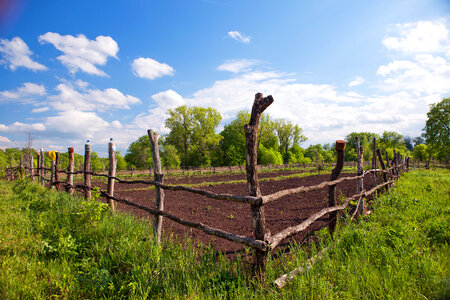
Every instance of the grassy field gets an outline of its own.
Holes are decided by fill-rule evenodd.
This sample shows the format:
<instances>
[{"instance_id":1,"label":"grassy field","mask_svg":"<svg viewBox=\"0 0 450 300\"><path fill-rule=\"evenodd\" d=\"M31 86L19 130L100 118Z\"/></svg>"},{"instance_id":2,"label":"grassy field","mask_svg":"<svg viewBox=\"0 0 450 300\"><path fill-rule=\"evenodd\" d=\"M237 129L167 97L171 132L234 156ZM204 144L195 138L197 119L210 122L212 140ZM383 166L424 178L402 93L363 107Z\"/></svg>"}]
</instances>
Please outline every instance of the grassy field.
<instances>
[{"instance_id":1,"label":"grassy field","mask_svg":"<svg viewBox=\"0 0 450 300\"><path fill-rule=\"evenodd\" d=\"M343 218L334 239L330 239L326 229L318 233L320 242L305 248L292 244L290 254L268 259L266 282L262 283L251 278L244 258L229 260L213 252L211 248L185 241L182 245L166 238L161 247L154 243L150 222L121 214L111 215L106 204L71 197L66 194L49 191L26 181L0 182L0 298L10 299L25 298L168 298L197 299L248 298L323 299L450 299L449 263L450 259L450 171L442 170L413 171L402 176L391 193L381 196L372 203L372 214L363 218L356 225ZM273 284L275 279L298 266L304 265L306 259L325 246L329 248L326 254L304 273L279 291Z\"/></svg>"}]
</instances>

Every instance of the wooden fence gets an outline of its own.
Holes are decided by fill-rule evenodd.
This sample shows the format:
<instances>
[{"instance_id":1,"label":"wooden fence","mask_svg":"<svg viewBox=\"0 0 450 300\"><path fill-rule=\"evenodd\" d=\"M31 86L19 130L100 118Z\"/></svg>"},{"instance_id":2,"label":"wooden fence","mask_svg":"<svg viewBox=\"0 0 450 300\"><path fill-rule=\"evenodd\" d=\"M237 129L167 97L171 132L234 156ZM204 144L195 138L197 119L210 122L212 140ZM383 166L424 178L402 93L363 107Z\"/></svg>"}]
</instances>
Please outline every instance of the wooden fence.
<instances>
[{"instance_id":1,"label":"wooden fence","mask_svg":"<svg viewBox=\"0 0 450 300\"><path fill-rule=\"evenodd\" d=\"M212 235L253 248L254 252L254 274L263 277L267 255L279 246L281 241L297 233L304 231L316 221L328 214L330 232L332 233L336 225L337 213L347 208L351 201L358 200L353 216L364 214L366 207L364 197L370 196L380 189L389 189L402 171L407 171L409 166L409 157L402 156L394 152L394 160L384 162L380 150L376 148L376 140L373 140L374 153L371 170L363 171L362 159L364 148L359 146L359 138L356 139L357 165L357 176L339 178L345 161L345 141L336 141L337 161L331 175L330 180L313 186L304 186L283 190L267 195L262 195L257 177L257 133L259 120L262 113L273 101L272 96L264 97L259 92L255 97L252 109L250 123L245 126L246 144L246 172L249 192L248 196L215 193L200 189L185 186L164 184L164 177L159 156L158 141L159 135L151 130L147 130L151 145L153 164L154 180L125 180L116 176L116 164L113 141L109 142L109 153L110 165L108 174L93 173L90 169L90 144L85 144L84 169L79 171L74 171L74 159L73 148L68 148L69 156L69 164L66 170L60 170L58 152L49 169L44 167L44 154L42 150L37 158L37 168L33 168L33 163L24 168L20 165L20 171L27 170L33 180L37 177L43 186L47 181L50 187L72 193L76 190L83 191L86 198L91 198L91 176L99 176L108 178L107 191L100 190L100 195L108 200L113 211L118 202L146 211L154 216L154 229L158 244L161 240L163 218L167 218L182 225L198 229L208 234ZM177 191L185 191L223 201L231 201L245 203L251 205L251 212L253 227L253 236L246 236L233 233L206 225L200 222L195 222L184 220L164 211L164 190ZM323 189L328 187L329 206L311 215L301 223L287 228L273 235L266 233L264 206L268 203L276 201L285 196ZM114 185L115 181L125 184L142 184L155 186L155 207L151 208L114 196ZM336 185L342 182L357 179L356 193L339 204L336 198ZM363 178L369 174L381 174L380 183L369 190L364 189ZM77 174L84 174L84 184L73 184L73 177ZM19 168L7 168L5 172L13 179L14 174ZM66 180L60 180L60 174L66 174ZM50 172L50 179L46 178L46 172ZM377 159L381 167L377 168Z\"/></svg>"}]
</instances>

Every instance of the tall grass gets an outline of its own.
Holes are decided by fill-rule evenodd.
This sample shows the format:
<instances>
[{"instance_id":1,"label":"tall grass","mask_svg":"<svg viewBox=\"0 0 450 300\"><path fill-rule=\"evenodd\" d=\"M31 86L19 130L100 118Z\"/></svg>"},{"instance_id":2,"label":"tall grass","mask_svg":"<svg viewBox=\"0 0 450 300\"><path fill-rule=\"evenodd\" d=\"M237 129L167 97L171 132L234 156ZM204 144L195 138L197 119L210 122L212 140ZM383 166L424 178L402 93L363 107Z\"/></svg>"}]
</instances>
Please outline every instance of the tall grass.
<instances>
[{"instance_id":1,"label":"tall grass","mask_svg":"<svg viewBox=\"0 0 450 300\"><path fill-rule=\"evenodd\" d=\"M266 283L258 282L251 277L246 260L241 257L229 259L215 253L211 247L195 245L189 238L180 244L166 237L161 247L154 242L150 221L122 214L111 214L106 205L94 200L88 201L48 190L25 181L12 183L0 182L0 298L12 299L21 298L163 298L218 299L227 298L248 299L252 298L319 299L387 298L392 299L444 299L450 296L449 268L450 214L450 171L413 171L402 175L392 193L381 196L372 203L372 214L359 220L359 224L352 224L344 217L332 241L325 229L318 233L318 242L306 248L292 245L289 254L276 258L268 257ZM271 283L278 277L303 263L321 247L328 247L326 255L280 291Z\"/></svg>"}]
</instances>

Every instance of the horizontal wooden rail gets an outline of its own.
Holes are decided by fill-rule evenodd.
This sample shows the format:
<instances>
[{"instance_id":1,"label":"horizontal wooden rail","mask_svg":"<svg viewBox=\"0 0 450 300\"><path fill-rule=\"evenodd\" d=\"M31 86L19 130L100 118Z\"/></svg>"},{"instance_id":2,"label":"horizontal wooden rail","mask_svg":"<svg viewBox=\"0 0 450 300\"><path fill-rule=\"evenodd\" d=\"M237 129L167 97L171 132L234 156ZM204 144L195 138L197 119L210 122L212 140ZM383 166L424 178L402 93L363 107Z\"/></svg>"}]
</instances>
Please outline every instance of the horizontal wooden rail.
<instances>
[{"instance_id":1,"label":"horizontal wooden rail","mask_svg":"<svg viewBox=\"0 0 450 300\"><path fill-rule=\"evenodd\" d=\"M105 192L100 190L100 195L105 198L129 205L145 211L153 215L162 216L167 218L182 225L194 228L201 230L207 234L217 236L227 240L243 244L250 247L255 248L262 251L267 251L267 243L264 241L254 239L250 237L234 234L218 229L208 226L202 223L197 223L189 221L183 220L175 216L165 212L152 209L130 201L125 199L114 197ZM84 185L76 185L67 187L72 188L84 190L88 189L93 190L93 188L90 188Z\"/></svg>"},{"instance_id":2,"label":"horizontal wooden rail","mask_svg":"<svg viewBox=\"0 0 450 300\"><path fill-rule=\"evenodd\" d=\"M305 230L313 223L318 219L331 212L338 211L345 209L348 205L350 201L358 199L362 197L368 196L372 194L377 190L389 184L395 182L392 180L387 182L380 184L368 191L363 191L362 193L354 195L346 199L341 205L325 208L307 218L305 221L298 225L289 227L278 233L268 238L269 246L272 250L279 245L282 240L292 235Z\"/></svg>"}]
</instances>

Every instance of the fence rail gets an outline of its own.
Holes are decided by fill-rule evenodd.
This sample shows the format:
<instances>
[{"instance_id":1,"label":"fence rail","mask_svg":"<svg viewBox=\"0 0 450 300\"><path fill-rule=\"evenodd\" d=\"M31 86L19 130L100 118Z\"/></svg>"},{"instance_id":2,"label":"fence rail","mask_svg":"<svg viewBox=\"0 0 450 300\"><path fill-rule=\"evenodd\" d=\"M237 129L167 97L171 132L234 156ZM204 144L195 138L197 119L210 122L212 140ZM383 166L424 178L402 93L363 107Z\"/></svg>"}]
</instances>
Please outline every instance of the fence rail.
<instances>
[{"instance_id":1,"label":"fence rail","mask_svg":"<svg viewBox=\"0 0 450 300\"><path fill-rule=\"evenodd\" d=\"M63 185L66 191L72 194L74 190L83 191L86 198L90 198L92 189L91 180L92 176L108 178L108 191L100 190L100 195L108 200L114 212L116 201L147 212L155 217L155 232L158 243L161 239L161 230L164 217L185 226L198 229L208 234L247 246L255 249L254 272L260 276L264 276L265 262L268 252L273 250L280 245L281 241L295 234L305 230L320 218L329 215L329 225L331 234L335 226L338 212L347 208L352 200L358 200L355 215L365 213L364 197L374 194L378 189L391 187L402 171L407 171L409 167L409 157L405 157L394 152L394 160L384 163L379 150L373 151L372 169L364 171L362 167L363 148L359 146L359 142L357 138L357 164L358 172L357 176L338 178L345 163L345 142L336 140L337 161L331 175L331 180L312 186L301 186L294 188L282 190L268 195L262 195L258 181L256 159L256 141L259 118L262 113L274 100L271 96L263 98L261 94L257 94L252 108L250 123L245 126L247 157L246 173L250 196L214 193L209 191L180 185L169 185L163 183L164 174L162 173L158 147L158 135L149 129L148 133L152 151L154 180L125 180L115 175L116 171L113 142L109 143L110 168L108 174L104 174L92 172L90 168L90 145L86 144L84 158L84 170L74 171L73 147L69 148L69 164L66 170L59 170L59 157L52 161L51 168L45 168L43 151L38 155L37 168L30 166L11 168L4 170L14 178L14 173L27 170L33 180L37 177L42 185L48 181L50 188L56 187L59 191ZM251 205L254 233L253 237L232 233L200 223L184 220L164 211L164 190L177 191L185 191L217 200L239 202ZM322 189L328 187L329 206L311 215L301 223L287 228L271 236L265 231L265 224L264 205L289 195L308 192ZM151 185L155 187L155 208L149 208L126 199L114 196L114 182L125 184L140 184ZM337 184L349 180L357 180L356 194L349 197L341 204L336 202L335 188ZM363 186L363 178L370 173L382 174L383 178L381 183L367 191ZM73 184L73 175L84 174L84 184ZM59 179L59 174L68 175L66 180ZM380 163L381 169L377 169L377 157ZM46 172L50 172L50 179L46 179ZM376 143L375 138L372 145L376 150Z\"/></svg>"}]
</instances>

